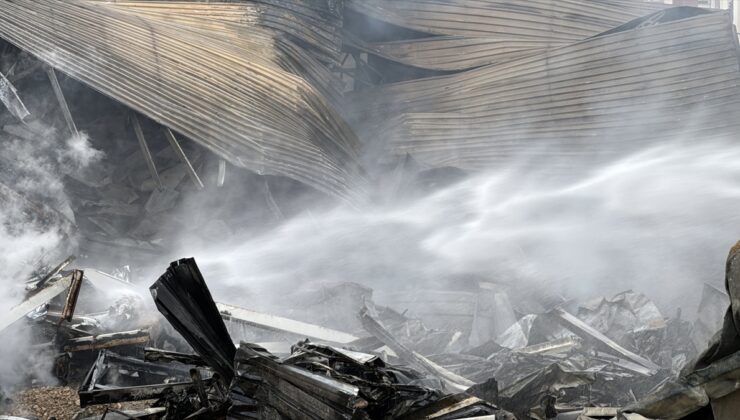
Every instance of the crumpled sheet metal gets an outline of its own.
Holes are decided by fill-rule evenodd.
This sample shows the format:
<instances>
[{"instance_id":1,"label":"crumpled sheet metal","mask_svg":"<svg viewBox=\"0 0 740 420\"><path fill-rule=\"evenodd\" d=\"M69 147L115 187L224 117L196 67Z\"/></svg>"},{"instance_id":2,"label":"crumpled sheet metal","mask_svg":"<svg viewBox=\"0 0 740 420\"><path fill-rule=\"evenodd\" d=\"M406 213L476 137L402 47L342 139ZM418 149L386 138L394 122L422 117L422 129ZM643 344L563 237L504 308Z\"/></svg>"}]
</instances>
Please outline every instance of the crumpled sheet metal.
<instances>
[{"instance_id":1,"label":"crumpled sheet metal","mask_svg":"<svg viewBox=\"0 0 740 420\"><path fill-rule=\"evenodd\" d=\"M558 363L554 363L546 368L533 373L526 377L501 390L499 394L501 405L510 410L515 410L515 414L521 414L526 413L541 402L545 396L555 394L562 389L571 388L593 383L596 378L595 372L574 371Z\"/></svg>"},{"instance_id":2,"label":"crumpled sheet metal","mask_svg":"<svg viewBox=\"0 0 740 420\"><path fill-rule=\"evenodd\" d=\"M233 376L233 362L236 349L201 273L194 259L190 258L172 262L167 270L150 288L151 293L157 308L188 343L228 384Z\"/></svg>"},{"instance_id":3,"label":"crumpled sheet metal","mask_svg":"<svg viewBox=\"0 0 740 420\"><path fill-rule=\"evenodd\" d=\"M368 139L389 139L386 145L387 154L400 158L410 155L421 165L428 168L451 167L474 171L507 164L516 159L546 160L552 168L566 171L575 159L608 160L615 156L615 151L638 150L648 144L674 141L687 135L709 139L729 137L740 127L740 109L732 104L740 103L740 74L737 63L737 38L727 12L710 13L703 9L671 8L662 13L673 16L673 22L653 15L658 24L624 28L500 65L489 65L456 74L391 84L347 96L347 114L361 136ZM707 110L699 124L677 125L677 121L693 121L697 107ZM686 75L699 75L708 69L718 76L687 79ZM687 9L696 14L692 17L675 18L680 12Z\"/></svg>"},{"instance_id":4,"label":"crumpled sheet metal","mask_svg":"<svg viewBox=\"0 0 740 420\"><path fill-rule=\"evenodd\" d=\"M655 393L625 408L625 411L635 412L650 417L657 417L668 420L679 419L708 405L710 400L722 398L740 389L740 332L738 328L740 317L740 241L729 252L726 263L725 284L730 297L730 304L725 316L722 330L715 336L713 341L693 365L693 371L688 369L677 381L667 383Z\"/></svg>"},{"instance_id":5,"label":"crumpled sheet metal","mask_svg":"<svg viewBox=\"0 0 740 420\"><path fill-rule=\"evenodd\" d=\"M199 143L233 164L259 173L286 176L343 199L358 203L366 190L366 181L358 161L359 144L354 134L316 85L328 76L326 68L296 44L250 23L211 25L209 18L182 21L137 13L105 2L82 0L50 0L42 2L27 0L3 0L0 4L0 37L37 57L56 69L185 136Z\"/></svg>"},{"instance_id":6,"label":"crumpled sheet metal","mask_svg":"<svg viewBox=\"0 0 740 420\"><path fill-rule=\"evenodd\" d=\"M347 3L350 9L376 20L417 31L441 35L368 44L364 49L384 58L415 67L445 71L462 70L490 64L498 64L577 41L610 29L632 19L663 9L665 5L636 0L601 0L597 2L580 0L540 1L528 2L526 7L519 7L506 0L488 0L484 2L473 0L448 0L442 3L432 0L352 0Z\"/></svg>"},{"instance_id":7,"label":"crumpled sheet metal","mask_svg":"<svg viewBox=\"0 0 740 420\"><path fill-rule=\"evenodd\" d=\"M712 285L705 283L702 291L702 295L692 331L692 339L697 348L703 349L708 346L712 338L722 327L722 322L726 303L730 300L726 292Z\"/></svg>"},{"instance_id":8,"label":"crumpled sheet metal","mask_svg":"<svg viewBox=\"0 0 740 420\"><path fill-rule=\"evenodd\" d=\"M606 335L623 344L621 339L626 333L654 329L660 329L666 327L665 318L656 305L644 295L630 291L626 291L618 294L609 299L605 298L598 299L585 303L578 308L577 316L590 325Z\"/></svg>"}]
</instances>

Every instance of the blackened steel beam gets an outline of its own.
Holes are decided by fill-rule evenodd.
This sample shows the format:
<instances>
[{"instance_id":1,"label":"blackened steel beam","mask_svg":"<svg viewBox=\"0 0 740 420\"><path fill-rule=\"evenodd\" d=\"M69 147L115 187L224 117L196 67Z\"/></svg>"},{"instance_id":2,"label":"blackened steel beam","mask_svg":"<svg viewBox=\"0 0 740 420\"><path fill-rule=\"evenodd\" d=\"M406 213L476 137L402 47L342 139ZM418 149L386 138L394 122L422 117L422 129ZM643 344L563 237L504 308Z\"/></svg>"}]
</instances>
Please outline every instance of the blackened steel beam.
<instances>
[{"instance_id":1,"label":"blackened steel beam","mask_svg":"<svg viewBox=\"0 0 740 420\"><path fill-rule=\"evenodd\" d=\"M175 329L208 364L212 368L219 373L226 383L230 383L233 377L233 361L236 350L217 307L194 259L188 258L173 262L167 270L150 288L152 296L158 309Z\"/></svg>"}]
</instances>

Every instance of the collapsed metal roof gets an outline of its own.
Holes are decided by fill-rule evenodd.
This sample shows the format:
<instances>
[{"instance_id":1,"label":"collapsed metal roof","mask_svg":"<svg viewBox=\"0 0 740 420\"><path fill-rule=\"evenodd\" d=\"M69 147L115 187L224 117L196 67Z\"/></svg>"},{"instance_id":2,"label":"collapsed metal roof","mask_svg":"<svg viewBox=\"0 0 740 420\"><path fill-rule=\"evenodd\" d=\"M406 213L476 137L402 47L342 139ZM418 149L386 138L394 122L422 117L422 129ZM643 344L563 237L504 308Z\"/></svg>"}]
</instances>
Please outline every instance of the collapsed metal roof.
<instances>
[{"instance_id":1,"label":"collapsed metal roof","mask_svg":"<svg viewBox=\"0 0 740 420\"><path fill-rule=\"evenodd\" d=\"M344 25L343 1L260 0L241 2L54 0L41 3L29 0L3 1L0 10L0 36L57 69L204 146L234 164L258 173L287 176L327 193L356 203L367 191L357 132L374 151L384 141L391 156L410 154L427 167L453 166L472 171L510 160L513 155L575 156L626 147L692 135L723 136L737 129L738 111L728 106L738 102L740 75L736 37L728 14L629 0L542 0L527 2L526 7L505 1L453 0L347 1L350 12L428 37L408 39L409 33L392 33L381 43L364 40ZM341 76L349 72L344 62L351 53L355 60L351 82L372 71L373 57L388 58L413 66L454 70L494 63L458 73L366 88L344 95ZM633 18L658 9L646 18Z\"/></svg>"},{"instance_id":2,"label":"collapsed metal roof","mask_svg":"<svg viewBox=\"0 0 740 420\"><path fill-rule=\"evenodd\" d=\"M638 21L619 30L499 65L492 65L454 75L399 83L365 90L348 98L353 117L361 128L357 131L370 139L389 139L388 149L391 154L410 154L428 167L451 166L473 170L511 161L513 156L556 157L605 155L667 140L719 137L735 134L740 124L740 67L737 40L729 15L724 12L707 12L696 9L675 8Z\"/></svg>"},{"instance_id":3,"label":"collapsed metal roof","mask_svg":"<svg viewBox=\"0 0 740 420\"><path fill-rule=\"evenodd\" d=\"M577 0L534 0L520 3L503 0L454 0L450 1L430 0L352 0L347 3L350 9L382 22L429 34L429 37L373 43L363 46L384 58L417 67L436 70L461 70L494 63L499 63L568 44L598 34L630 20L663 9L666 5L636 0L603 0L599 1Z\"/></svg>"},{"instance_id":4,"label":"collapsed metal roof","mask_svg":"<svg viewBox=\"0 0 740 420\"><path fill-rule=\"evenodd\" d=\"M208 148L233 164L263 174L283 175L303 182L327 193L353 201L363 193L363 179L357 163L358 142L352 131L330 104L332 78L327 68L315 56L326 57L337 45L325 47L323 53L312 55L289 39L262 25L270 15L264 13L266 9L273 11L278 7L249 6L237 3L142 2L110 3L82 0L20 1L2 1L0 9L0 36L55 68ZM294 35L312 45L325 45L320 37L330 35L332 15L320 14L326 21L325 29L306 30L310 27L297 22Z\"/></svg>"}]
</instances>

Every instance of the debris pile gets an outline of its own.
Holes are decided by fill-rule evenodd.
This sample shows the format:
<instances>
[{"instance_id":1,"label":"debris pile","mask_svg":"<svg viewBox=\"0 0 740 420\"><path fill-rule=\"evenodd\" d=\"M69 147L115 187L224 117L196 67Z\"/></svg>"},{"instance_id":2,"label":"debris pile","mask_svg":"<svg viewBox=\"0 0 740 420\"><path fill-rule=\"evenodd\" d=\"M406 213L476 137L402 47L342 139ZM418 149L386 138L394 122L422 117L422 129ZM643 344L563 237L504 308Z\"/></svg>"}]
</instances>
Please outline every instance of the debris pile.
<instances>
[{"instance_id":1,"label":"debris pile","mask_svg":"<svg viewBox=\"0 0 740 420\"><path fill-rule=\"evenodd\" d=\"M146 418L281 418L288 419L311 418L425 419L500 418L508 419L593 418L639 418L636 413L663 419L668 412L684 413L732 393L732 386L716 382L737 374L733 333L725 324L724 340L704 353L696 372L685 374L697 353L691 337L692 326L686 319L665 317L647 297L630 291L578 304L549 296L540 298L539 312L522 314L498 335L480 343L475 334L481 323L477 316L453 332L426 327L422 321L373 302L371 290L348 284L334 288L353 295L362 290L363 299L352 313L345 313L349 332L215 302L193 258L176 261L150 288L155 305L170 325L163 325L138 303L135 292L111 305L106 312L93 312L81 296L101 296L95 289L135 288L124 280L93 271L68 270L71 258L28 284L29 298L3 318L4 334L23 323L45 338L31 348L56 354L54 372L60 380L79 384L79 402L81 407L149 400L151 409L142 412ZM245 327L254 341L234 344ZM734 264L729 264L728 285L734 285ZM112 330L115 326L140 327L133 330ZM504 288L495 293L510 298ZM511 305L495 308L512 311ZM676 404L669 411L664 404Z\"/></svg>"}]
</instances>

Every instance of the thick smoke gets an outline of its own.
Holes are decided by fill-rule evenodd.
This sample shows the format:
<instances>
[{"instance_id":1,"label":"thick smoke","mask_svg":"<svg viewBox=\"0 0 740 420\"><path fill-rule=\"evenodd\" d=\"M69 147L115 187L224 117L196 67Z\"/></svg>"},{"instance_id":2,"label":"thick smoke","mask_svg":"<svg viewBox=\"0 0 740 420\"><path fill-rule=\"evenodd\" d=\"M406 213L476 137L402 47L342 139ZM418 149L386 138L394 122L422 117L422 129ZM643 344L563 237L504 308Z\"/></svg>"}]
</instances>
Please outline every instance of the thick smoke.
<instances>
[{"instance_id":1,"label":"thick smoke","mask_svg":"<svg viewBox=\"0 0 740 420\"><path fill-rule=\"evenodd\" d=\"M355 281L383 291L432 288L470 273L496 282L530 288L539 293L558 293L570 299L609 295L629 288L644 293L656 300L669 315L679 305L690 308L695 304L703 281L721 286L727 249L739 238L737 209L740 205L740 168L736 163L740 156L740 146L716 142L699 144L680 143L650 148L603 165L571 168L568 174L528 165L495 170L471 178L410 203L362 211L340 208L321 214L305 214L264 235L240 243L183 252L196 257L220 299L253 307L265 304L267 298L278 302L290 291L324 282Z\"/></svg>"},{"instance_id":2,"label":"thick smoke","mask_svg":"<svg viewBox=\"0 0 740 420\"><path fill-rule=\"evenodd\" d=\"M85 134L65 139L46 126L34 123L27 126L16 125L6 126L0 137L3 153L0 168L0 197L2 201L0 208L0 264L3 268L0 281L3 292L0 296L0 308L10 308L21 302L25 294L24 281L30 277L35 270L44 265L54 265L66 257L64 253L73 249L74 239L73 233L74 217L62 182L63 176L74 176L83 177L92 164L99 162L103 157L102 153L92 148ZM37 355L28 360L28 355L34 353L26 351L31 342L30 332L21 325L14 325L11 329L3 332L3 344L0 348L0 395L5 387L13 387L30 375L49 380L51 359Z\"/></svg>"}]
</instances>

